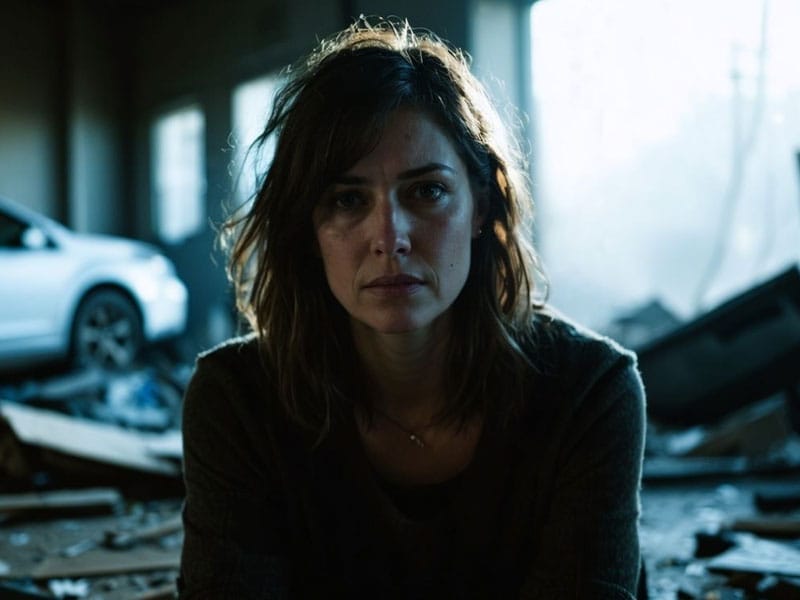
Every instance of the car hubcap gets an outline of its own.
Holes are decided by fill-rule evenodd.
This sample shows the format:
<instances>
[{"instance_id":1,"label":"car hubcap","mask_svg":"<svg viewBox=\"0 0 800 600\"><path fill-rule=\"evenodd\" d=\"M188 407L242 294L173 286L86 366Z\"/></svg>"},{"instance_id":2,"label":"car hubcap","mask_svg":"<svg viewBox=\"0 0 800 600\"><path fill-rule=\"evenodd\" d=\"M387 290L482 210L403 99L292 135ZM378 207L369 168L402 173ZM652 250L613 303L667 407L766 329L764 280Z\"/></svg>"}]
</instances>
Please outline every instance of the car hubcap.
<instances>
[{"instance_id":1,"label":"car hubcap","mask_svg":"<svg viewBox=\"0 0 800 600\"><path fill-rule=\"evenodd\" d=\"M133 327L128 317L120 311L109 305L101 305L89 314L80 332L81 345L86 361L104 366L119 367L127 366L132 362L135 344Z\"/></svg>"}]
</instances>

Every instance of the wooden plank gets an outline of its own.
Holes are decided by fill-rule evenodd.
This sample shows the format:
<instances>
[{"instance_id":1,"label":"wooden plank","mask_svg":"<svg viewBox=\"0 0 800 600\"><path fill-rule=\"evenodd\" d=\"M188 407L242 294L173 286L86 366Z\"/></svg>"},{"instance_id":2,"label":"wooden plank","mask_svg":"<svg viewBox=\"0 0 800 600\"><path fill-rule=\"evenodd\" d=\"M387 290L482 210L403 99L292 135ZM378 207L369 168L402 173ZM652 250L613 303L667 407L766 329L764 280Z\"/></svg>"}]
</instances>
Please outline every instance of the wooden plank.
<instances>
[{"instance_id":1,"label":"wooden plank","mask_svg":"<svg viewBox=\"0 0 800 600\"><path fill-rule=\"evenodd\" d=\"M103 543L107 548L118 549L127 548L144 541L155 540L181 531L183 526L181 514L178 513L156 524L137 529L129 530L113 531L107 532Z\"/></svg>"},{"instance_id":2,"label":"wooden plank","mask_svg":"<svg viewBox=\"0 0 800 600\"><path fill-rule=\"evenodd\" d=\"M180 548L165 549L148 546L138 546L125 551L96 548L74 557L52 556L46 558L27 575L34 579L44 579L65 577L70 578L85 577L164 570L178 569L180 561Z\"/></svg>"},{"instance_id":3,"label":"wooden plank","mask_svg":"<svg viewBox=\"0 0 800 600\"><path fill-rule=\"evenodd\" d=\"M791 434L791 429L787 406L782 394L780 394L757 404L740 409L723 420L723 422L707 431L701 440L686 452L684 456L736 456L759 457L766 455Z\"/></svg>"},{"instance_id":4,"label":"wooden plank","mask_svg":"<svg viewBox=\"0 0 800 600\"><path fill-rule=\"evenodd\" d=\"M762 539L746 534L740 534L738 539L740 545L708 561L707 568L712 571L718 571L761 574L766 575L782 575L792 577L800 577L800 552L785 544Z\"/></svg>"},{"instance_id":5,"label":"wooden plank","mask_svg":"<svg viewBox=\"0 0 800 600\"><path fill-rule=\"evenodd\" d=\"M665 481L707 477L740 475L748 472L749 466L747 459L741 456L731 457L687 457L653 456L645 458L643 466L643 479L647 481Z\"/></svg>"},{"instance_id":6,"label":"wooden plank","mask_svg":"<svg viewBox=\"0 0 800 600\"><path fill-rule=\"evenodd\" d=\"M112 488L92 488L88 489L68 490L0 495L0 512L5 513L23 511L45 511L50 512L69 511L77 509L90 509L111 511L122 502L123 498L119 492Z\"/></svg>"},{"instance_id":7,"label":"wooden plank","mask_svg":"<svg viewBox=\"0 0 800 600\"><path fill-rule=\"evenodd\" d=\"M742 518L734 520L730 525L729 528L735 531L744 531L767 537L793 538L800 537L800 514L793 517L766 517Z\"/></svg>"},{"instance_id":8,"label":"wooden plank","mask_svg":"<svg viewBox=\"0 0 800 600\"><path fill-rule=\"evenodd\" d=\"M161 586L153 588L136 596L135 600L170 600L177 597L177 588L175 583L165 584Z\"/></svg>"},{"instance_id":9,"label":"wooden plank","mask_svg":"<svg viewBox=\"0 0 800 600\"><path fill-rule=\"evenodd\" d=\"M165 459L171 459L177 461L181 461L183 456L182 443L182 432L178 430L171 430L163 433L156 439L148 441L146 445L147 452L152 456Z\"/></svg>"},{"instance_id":10,"label":"wooden plank","mask_svg":"<svg viewBox=\"0 0 800 600\"><path fill-rule=\"evenodd\" d=\"M106 530L102 537L88 538L72 543L61 550L60 555L64 557L72 558L76 557L101 546L113 550L125 550L144 542L152 541L181 532L183 527L181 514L177 513L158 523L133 529Z\"/></svg>"},{"instance_id":11,"label":"wooden plank","mask_svg":"<svg viewBox=\"0 0 800 600\"><path fill-rule=\"evenodd\" d=\"M25 444L37 446L80 458L121 467L170 476L180 476L180 467L171 461L153 456L147 446L167 437L171 439L173 433L153 434L126 430L114 425L76 418L54 412L6 402L0 402L0 413L8 422L18 439Z\"/></svg>"}]
</instances>

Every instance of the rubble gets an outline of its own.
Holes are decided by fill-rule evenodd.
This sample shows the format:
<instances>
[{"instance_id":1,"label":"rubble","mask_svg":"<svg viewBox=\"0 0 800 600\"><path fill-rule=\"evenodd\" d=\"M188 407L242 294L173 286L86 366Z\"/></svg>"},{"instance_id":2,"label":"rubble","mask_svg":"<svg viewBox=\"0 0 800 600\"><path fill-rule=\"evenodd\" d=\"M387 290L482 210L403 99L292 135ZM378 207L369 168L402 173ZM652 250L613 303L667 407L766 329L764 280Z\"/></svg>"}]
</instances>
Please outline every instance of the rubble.
<instances>
[{"instance_id":1,"label":"rubble","mask_svg":"<svg viewBox=\"0 0 800 600\"><path fill-rule=\"evenodd\" d=\"M104 464L131 470L176 477L180 477L180 468L175 463L156 456L149 449L149 445L163 441L164 434L153 434L124 429L115 425L63 415L55 412L7 402L0 402L0 416L5 419L19 443L89 462Z\"/></svg>"},{"instance_id":2,"label":"rubble","mask_svg":"<svg viewBox=\"0 0 800 600\"><path fill-rule=\"evenodd\" d=\"M800 268L793 266L772 279L754 287L654 341L636 348L648 398L648 414L651 419L661 424L685 427L715 421L746 405L796 386L798 382L798 361L800 357Z\"/></svg>"},{"instance_id":3,"label":"rubble","mask_svg":"<svg viewBox=\"0 0 800 600\"><path fill-rule=\"evenodd\" d=\"M793 267L782 274L738 296L703 315L639 346L639 362L648 396L648 426L643 478L642 548L649 569L652 600L731 598L746 600L800 598L800 418L800 269Z\"/></svg>"},{"instance_id":4,"label":"rubble","mask_svg":"<svg viewBox=\"0 0 800 600\"><path fill-rule=\"evenodd\" d=\"M777 394L725 415L719 422L679 429L660 426L651 422L648 427L644 479L649 481L706 477L739 477L745 475L779 473L800 469L800 435L792 429L789 402L785 394Z\"/></svg>"},{"instance_id":5,"label":"rubble","mask_svg":"<svg viewBox=\"0 0 800 600\"><path fill-rule=\"evenodd\" d=\"M173 598L183 532L179 510L182 496L180 404L188 373L185 368L165 369L148 368L126 373L85 371L0 387L0 493L0 510L0 598L101 598L105 600ZM112 487L96 487L111 482Z\"/></svg>"},{"instance_id":6,"label":"rubble","mask_svg":"<svg viewBox=\"0 0 800 600\"><path fill-rule=\"evenodd\" d=\"M786 544L771 541L746 534L737 534L736 539L736 546L713 558L707 563L707 568L712 571L731 573L744 573L764 575L783 575L793 577L800 577L800 551Z\"/></svg>"},{"instance_id":7,"label":"rubble","mask_svg":"<svg viewBox=\"0 0 800 600\"><path fill-rule=\"evenodd\" d=\"M124 509L112 515L17 522L12 530L0 525L0 555L7 564L0 576L0 583L26 587L26 593L45 594L37 597L60 597L58 593L72 589L73 584L85 589L87 598L128 599L158 592L152 597L174 597L182 539L182 526L180 518L180 498L145 503L126 500ZM0 587L0 597L5 598L6 591ZM68 597L76 597L71 591ZM171 595L166 595L169 586Z\"/></svg>"},{"instance_id":8,"label":"rubble","mask_svg":"<svg viewBox=\"0 0 800 600\"><path fill-rule=\"evenodd\" d=\"M618 316L604 329L603 333L616 340L626 347L633 348L639 348L651 343L678 328L681 324L681 320L658 299L652 299L646 303Z\"/></svg>"},{"instance_id":9,"label":"rubble","mask_svg":"<svg viewBox=\"0 0 800 600\"><path fill-rule=\"evenodd\" d=\"M129 372L110 372L93 369L51 376L41 381L28 380L0 386L0 474L19 488L41 475L54 479L45 485L90 484L125 485L127 481L143 483L142 476L175 483L163 485L179 493L182 455L180 421L182 395L189 376L185 367L163 364L158 367L147 367Z\"/></svg>"},{"instance_id":10,"label":"rubble","mask_svg":"<svg viewBox=\"0 0 800 600\"><path fill-rule=\"evenodd\" d=\"M793 516L780 516L741 518L733 520L728 526L732 531L747 532L770 538L783 538L800 539L800 514Z\"/></svg>"},{"instance_id":11,"label":"rubble","mask_svg":"<svg viewBox=\"0 0 800 600\"><path fill-rule=\"evenodd\" d=\"M764 490L756 492L754 499L755 506L762 512L787 511L789 510L800 509L800 484L797 483L793 485L788 485L779 490Z\"/></svg>"},{"instance_id":12,"label":"rubble","mask_svg":"<svg viewBox=\"0 0 800 600\"><path fill-rule=\"evenodd\" d=\"M46 514L50 515L57 514L61 515L111 513L122 504L122 497L117 490L108 488L95 488L93 489L63 490L48 492L34 492L18 494L8 494L0 495L0 516L5 518L16 515Z\"/></svg>"}]
</instances>

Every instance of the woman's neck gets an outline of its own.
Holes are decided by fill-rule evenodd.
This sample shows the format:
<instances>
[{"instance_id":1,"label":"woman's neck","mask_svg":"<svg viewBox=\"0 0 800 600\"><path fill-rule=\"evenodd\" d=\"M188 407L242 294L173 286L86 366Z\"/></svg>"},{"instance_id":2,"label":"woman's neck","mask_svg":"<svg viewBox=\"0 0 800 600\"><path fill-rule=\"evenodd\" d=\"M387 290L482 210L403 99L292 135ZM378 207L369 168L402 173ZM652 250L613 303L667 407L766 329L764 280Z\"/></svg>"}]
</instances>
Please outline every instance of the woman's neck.
<instances>
[{"instance_id":1,"label":"woman's neck","mask_svg":"<svg viewBox=\"0 0 800 600\"><path fill-rule=\"evenodd\" d=\"M445 358L449 336L449 320L440 319L427 329L395 334L380 334L360 323L354 322L352 326L355 347L366 370L367 378L376 408L410 424L427 424L440 411L444 404L443 386Z\"/></svg>"}]
</instances>

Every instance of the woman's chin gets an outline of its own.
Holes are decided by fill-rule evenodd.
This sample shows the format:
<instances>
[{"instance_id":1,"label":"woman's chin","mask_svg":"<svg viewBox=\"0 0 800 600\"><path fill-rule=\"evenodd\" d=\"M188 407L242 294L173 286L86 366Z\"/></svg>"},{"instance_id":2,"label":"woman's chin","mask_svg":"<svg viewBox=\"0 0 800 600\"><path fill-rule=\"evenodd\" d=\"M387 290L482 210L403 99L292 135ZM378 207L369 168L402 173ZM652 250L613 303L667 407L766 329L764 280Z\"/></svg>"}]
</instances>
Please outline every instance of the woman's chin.
<instances>
[{"instance_id":1,"label":"woman's chin","mask_svg":"<svg viewBox=\"0 0 800 600\"><path fill-rule=\"evenodd\" d=\"M356 330L364 330L381 335L399 335L417 333L424 333L431 332L437 329L433 326L439 322L442 315L438 315L432 316L428 315L424 316L411 314L396 314L394 315L381 315L380 317L360 319L357 317L352 317L353 322Z\"/></svg>"},{"instance_id":2,"label":"woman's chin","mask_svg":"<svg viewBox=\"0 0 800 600\"><path fill-rule=\"evenodd\" d=\"M386 321L360 322L363 327L376 334L387 335L394 335L407 334L426 329L426 323L419 323L412 320L407 320L397 319Z\"/></svg>"}]
</instances>

